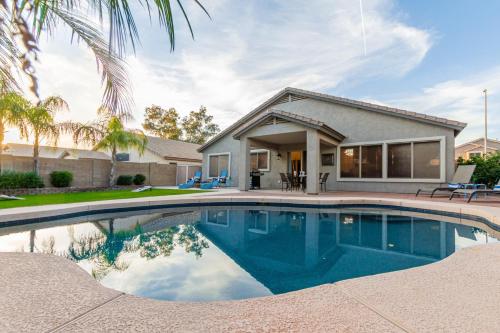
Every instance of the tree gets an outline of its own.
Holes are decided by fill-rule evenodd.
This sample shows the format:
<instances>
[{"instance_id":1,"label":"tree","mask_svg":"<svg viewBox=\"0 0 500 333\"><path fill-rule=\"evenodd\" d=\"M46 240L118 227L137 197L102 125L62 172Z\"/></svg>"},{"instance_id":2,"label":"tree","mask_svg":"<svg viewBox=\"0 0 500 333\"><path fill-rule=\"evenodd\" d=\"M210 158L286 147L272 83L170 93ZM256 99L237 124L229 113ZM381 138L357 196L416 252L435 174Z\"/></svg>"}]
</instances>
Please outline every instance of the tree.
<instances>
[{"instance_id":1,"label":"tree","mask_svg":"<svg viewBox=\"0 0 500 333\"><path fill-rule=\"evenodd\" d=\"M185 141L193 143L202 144L206 142L211 137L217 134L220 130L219 126L213 123L213 116L208 115L206 107L201 106L199 111L191 111L188 116L183 118L182 123L182 128L185 134Z\"/></svg>"},{"instance_id":2,"label":"tree","mask_svg":"<svg viewBox=\"0 0 500 333\"><path fill-rule=\"evenodd\" d=\"M481 184L485 184L489 187L493 187L498 181L500 177L500 151L495 153L490 153L486 155L478 156L474 156L467 160L464 160L461 156L457 161L457 165L476 165L472 178L473 183Z\"/></svg>"},{"instance_id":3,"label":"tree","mask_svg":"<svg viewBox=\"0 0 500 333\"><path fill-rule=\"evenodd\" d=\"M23 132L21 129L21 137L28 140L32 138L34 141L33 149L34 169L35 174L39 174L39 166L40 162L39 157L39 148L41 139L46 139L55 146L61 133L60 128L60 124L55 123L55 115L58 111L67 110L69 109L67 102L59 96L51 96L34 105L27 101L25 104L26 108L23 113L22 119L23 123L21 127L25 126L28 130Z\"/></svg>"},{"instance_id":4,"label":"tree","mask_svg":"<svg viewBox=\"0 0 500 333\"><path fill-rule=\"evenodd\" d=\"M144 8L152 19L153 13L157 13L159 22L168 34L171 51L175 49L175 40L174 17L170 0L150 0L138 1L120 0L87 0L73 1L51 0L0 0L0 79L4 80L10 87L18 87L15 72L24 73L30 80L30 89L38 98L38 83L33 61L40 51L39 42L43 34L52 36L62 24L71 30L77 41L85 43L95 55L104 88L103 100L102 104L114 112L123 113L130 111L131 104L131 94L124 65L121 58L130 43L134 51L140 40L134 14ZM181 0L175 1L180 8L194 39L193 30ZM107 29L109 32L108 43L99 29ZM192 0L196 4L209 16L207 12L199 0ZM133 4L138 5L132 9ZM100 22L95 22L95 17Z\"/></svg>"},{"instance_id":5,"label":"tree","mask_svg":"<svg viewBox=\"0 0 500 333\"><path fill-rule=\"evenodd\" d=\"M123 123L125 118L114 115L105 108L98 109L98 120L85 124L70 122L64 124L63 127L66 132L72 133L74 143L77 144L81 143L93 145L93 150L103 150L111 152L111 169L109 181L109 187L113 186L115 181L116 161L117 163L116 155L119 149L127 150L133 148L137 149L141 155L144 151L147 143L147 138L142 131L136 130L129 130L125 129Z\"/></svg>"},{"instance_id":6,"label":"tree","mask_svg":"<svg viewBox=\"0 0 500 333\"><path fill-rule=\"evenodd\" d=\"M164 109L157 105L153 105L149 107L146 107L145 112L143 127L144 129L154 135L165 139L180 140L182 135L182 129L178 125L180 118L175 108Z\"/></svg>"},{"instance_id":7,"label":"tree","mask_svg":"<svg viewBox=\"0 0 500 333\"><path fill-rule=\"evenodd\" d=\"M26 133L26 128L23 120L24 112L28 107L27 101L20 95L14 92L1 92L0 95L0 173L1 171L1 158L3 151L3 147L5 136L5 131L7 126L11 126L16 127L20 129L22 135Z\"/></svg>"}]
</instances>

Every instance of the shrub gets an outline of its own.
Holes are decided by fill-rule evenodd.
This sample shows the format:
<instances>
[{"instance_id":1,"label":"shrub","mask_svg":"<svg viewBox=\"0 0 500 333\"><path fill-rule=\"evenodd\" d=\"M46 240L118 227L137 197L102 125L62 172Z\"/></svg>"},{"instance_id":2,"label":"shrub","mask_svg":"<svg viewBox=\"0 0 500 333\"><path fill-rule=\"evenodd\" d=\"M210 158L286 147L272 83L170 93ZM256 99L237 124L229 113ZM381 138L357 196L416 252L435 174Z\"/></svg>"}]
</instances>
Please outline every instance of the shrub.
<instances>
[{"instance_id":1,"label":"shrub","mask_svg":"<svg viewBox=\"0 0 500 333\"><path fill-rule=\"evenodd\" d=\"M71 172L67 171L53 171L50 175L50 181L53 187L69 187L71 184L73 180L73 175Z\"/></svg>"},{"instance_id":2,"label":"shrub","mask_svg":"<svg viewBox=\"0 0 500 333\"><path fill-rule=\"evenodd\" d=\"M472 180L474 183L485 184L489 187L494 186L497 182L500 176L500 153L496 153L494 154L489 154L485 156L474 156L468 160L464 160L460 158L457 160L457 164L462 165L470 165L472 164L477 165L473 175Z\"/></svg>"},{"instance_id":3,"label":"shrub","mask_svg":"<svg viewBox=\"0 0 500 333\"><path fill-rule=\"evenodd\" d=\"M26 172L4 171L0 176L0 188L3 189L31 188L39 188L44 187L44 184L42 178L34 172Z\"/></svg>"},{"instance_id":4,"label":"shrub","mask_svg":"<svg viewBox=\"0 0 500 333\"><path fill-rule=\"evenodd\" d=\"M119 185L125 186L128 185L132 185L134 176L129 175L120 175L117 179L116 184Z\"/></svg>"},{"instance_id":5,"label":"shrub","mask_svg":"<svg viewBox=\"0 0 500 333\"><path fill-rule=\"evenodd\" d=\"M136 185L142 185L144 184L146 179L145 175L141 174L136 174L133 179L133 183Z\"/></svg>"}]
</instances>

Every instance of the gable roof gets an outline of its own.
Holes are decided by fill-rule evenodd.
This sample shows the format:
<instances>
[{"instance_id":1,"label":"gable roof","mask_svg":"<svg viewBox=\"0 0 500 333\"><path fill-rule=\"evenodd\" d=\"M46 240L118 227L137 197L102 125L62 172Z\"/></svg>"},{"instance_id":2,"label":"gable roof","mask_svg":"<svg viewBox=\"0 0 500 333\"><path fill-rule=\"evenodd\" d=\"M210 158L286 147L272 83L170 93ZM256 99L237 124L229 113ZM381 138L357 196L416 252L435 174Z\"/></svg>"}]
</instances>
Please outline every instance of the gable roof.
<instances>
[{"instance_id":1,"label":"gable roof","mask_svg":"<svg viewBox=\"0 0 500 333\"><path fill-rule=\"evenodd\" d=\"M324 123L320 121L310 118L283 111L281 110L271 109L266 111L248 123L242 128L236 131L233 136L235 139L239 139L241 135L247 132L253 128L265 122L271 118L278 118L295 123L301 124L306 127L313 128L330 136L339 141L341 141L346 137L333 129Z\"/></svg>"},{"instance_id":2,"label":"gable roof","mask_svg":"<svg viewBox=\"0 0 500 333\"><path fill-rule=\"evenodd\" d=\"M190 143L176 140L165 139L158 137L148 136L148 142L146 148L153 153L165 159L180 160L186 161L201 162L202 158L202 154L198 153L199 144Z\"/></svg>"},{"instance_id":3,"label":"gable roof","mask_svg":"<svg viewBox=\"0 0 500 333\"><path fill-rule=\"evenodd\" d=\"M44 146L40 146L40 157L45 158L56 158L61 159L65 158L80 159L97 159L108 160L111 158L103 152L98 151L81 149L58 147ZM33 157L33 145L29 144L12 143L8 143L3 146L2 154L7 155L23 157Z\"/></svg>"},{"instance_id":4,"label":"gable roof","mask_svg":"<svg viewBox=\"0 0 500 333\"><path fill-rule=\"evenodd\" d=\"M474 147L475 148L484 146L484 137L481 137L456 146L455 149L461 148L466 146L469 145L473 145ZM487 141L488 148L496 148L494 147L490 147L490 145L495 146L499 146L500 148L500 141L494 139L488 138Z\"/></svg>"},{"instance_id":5,"label":"gable roof","mask_svg":"<svg viewBox=\"0 0 500 333\"><path fill-rule=\"evenodd\" d=\"M287 102L308 98L357 108L389 115L413 120L453 129L456 137L464 128L468 124L461 122L405 110L364 102L335 96L316 92L289 87L287 87L270 98L214 137L197 150L202 151L214 143L218 141L226 135L246 122L258 113L275 105Z\"/></svg>"}]
</instances>

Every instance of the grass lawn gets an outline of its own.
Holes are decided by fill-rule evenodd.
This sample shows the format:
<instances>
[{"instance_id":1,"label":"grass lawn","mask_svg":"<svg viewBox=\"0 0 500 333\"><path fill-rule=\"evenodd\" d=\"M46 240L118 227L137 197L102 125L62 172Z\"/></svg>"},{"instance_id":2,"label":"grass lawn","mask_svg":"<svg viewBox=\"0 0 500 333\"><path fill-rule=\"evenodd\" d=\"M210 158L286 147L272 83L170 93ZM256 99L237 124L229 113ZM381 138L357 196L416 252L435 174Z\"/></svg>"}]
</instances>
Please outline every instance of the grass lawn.
<instances>
[{"instance_id":1,"label":"grass lawn","mask_svg":"<svg viewBox=\"0 0 500 333\"><path fill-rule=\"evenodd\" d=\"M87 202L117 199L139 198L143 197L164 196L205 192L207 191L193 190L163 189L154 189L141 192L131 192L131 190L116 190L92 192L64 193L46 194L18 196L26 199L24 200L0 200L0 209L17 207L32 206L56 204Z\"/></svg>"}]
</instances>

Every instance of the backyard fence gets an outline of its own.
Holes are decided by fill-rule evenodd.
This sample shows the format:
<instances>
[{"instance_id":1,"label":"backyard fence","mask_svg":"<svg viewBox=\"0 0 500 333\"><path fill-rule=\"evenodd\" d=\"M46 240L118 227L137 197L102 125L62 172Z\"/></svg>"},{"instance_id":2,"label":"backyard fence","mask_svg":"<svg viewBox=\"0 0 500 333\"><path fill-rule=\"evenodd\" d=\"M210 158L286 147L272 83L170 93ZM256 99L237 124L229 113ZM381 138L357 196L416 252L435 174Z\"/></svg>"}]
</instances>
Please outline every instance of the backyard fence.
<instances>
[{"instance_id":1,"label":"backyard fence","mask_svg":"<svg viewBox=\"0 0 500 333\"><path fill-rule=\"evenodd\" d=\"M45 186L50 187L50 173L54 171L68 171L73 173L73 181L72 186L84 188L93 187L108 187L111 165L110 160L90 159L62 159L40 158L40 175L44 182ZM146 178L145 184L157 186L164 185L162 186L176 185L177 171L177 166L173 164L143 163L124 162L117 162L115 176L128 175L143 174ZM34 163L32 157L22 157L2 155L0 165L2 171L10 170L18 172L26 172L33 171Z\"/></svg>"}]
</instances>

